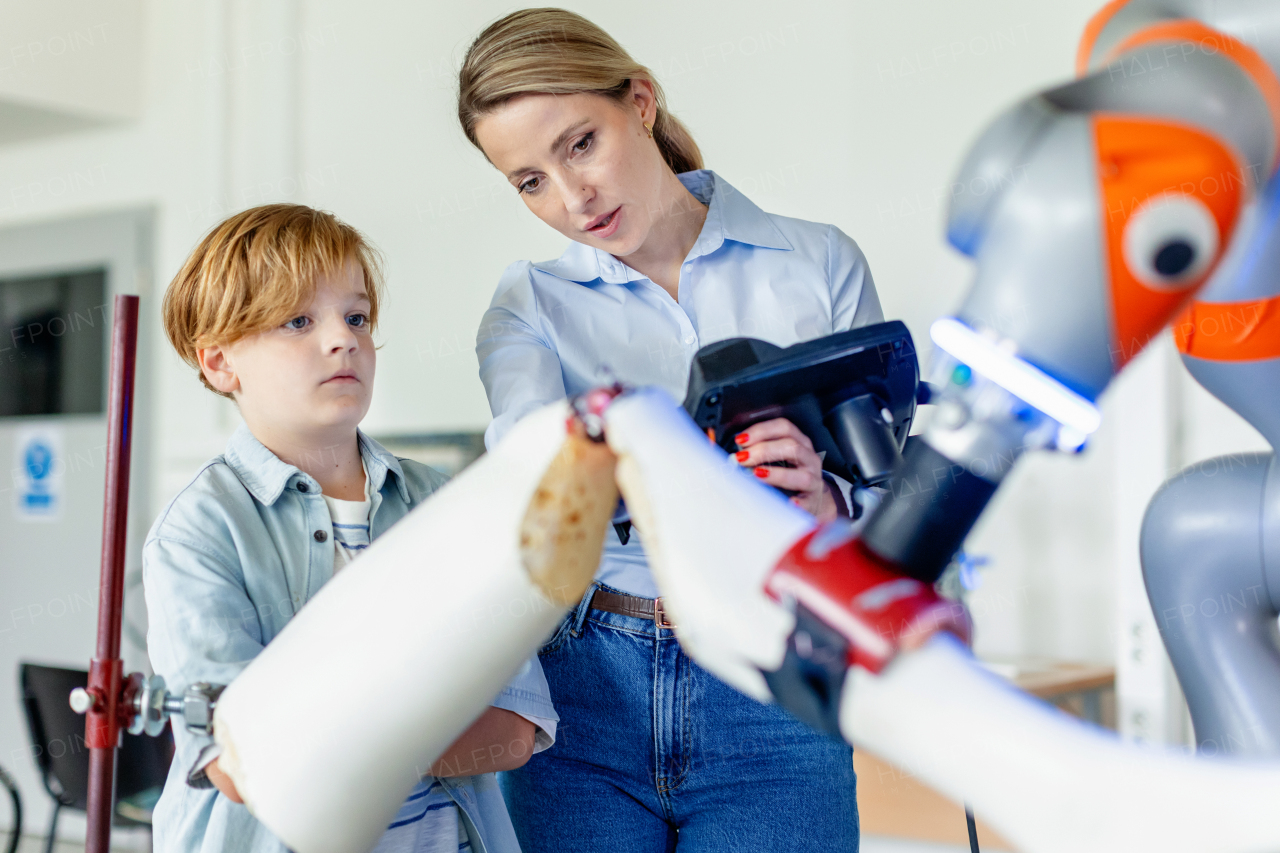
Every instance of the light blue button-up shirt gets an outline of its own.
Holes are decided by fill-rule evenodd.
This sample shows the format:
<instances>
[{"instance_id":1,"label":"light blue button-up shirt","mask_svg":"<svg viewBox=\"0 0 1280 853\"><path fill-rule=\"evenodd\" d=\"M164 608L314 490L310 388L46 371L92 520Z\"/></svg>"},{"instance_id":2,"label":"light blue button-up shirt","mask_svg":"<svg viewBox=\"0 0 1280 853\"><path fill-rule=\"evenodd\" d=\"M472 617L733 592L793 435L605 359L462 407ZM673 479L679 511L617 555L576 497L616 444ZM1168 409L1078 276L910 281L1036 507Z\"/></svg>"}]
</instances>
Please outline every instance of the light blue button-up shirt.
<instances>
[{"instance_id":1,"label":"light blue button-up shirt","mask_svg":"<svg viewBox=\"0 0 1280 853\"><path fill-rule=\"evenodd\" d=\"M149 621L148 652L156 672L178 693L196 681L228 685L333 575L335 554L330 514L318 482L274 455L243 426L231 438L223 455L213 458L159 515L144 544L143 569ZM185 781L200 752L212 739L188 732L179 721L174 727L177 752L153 818L156 849L165 852L286 853L286 847L246 810L214 790L191 788ZM420 463L395 457L361 432L358 443L369 482L371 538L376 539L448 479ZM459 809L476 852L520 853L494 774L439 779ZM557 718L536 656L491 704L526 716L542 718L553 730L538 729L536 751L551 745ZM465 571L461 566L440 566L440 571Z\"/></svg>"},{"instance_id":2,"label":"light blue button-up shirt","mask_svg":"<svg viewBox=\"0 0 1280 853\"><path fill-rule=\"evenodd\" d=\"M677 301L657 285L606 252L575 242L553 262L516 262L506 269L476 337L480 371L494 417L484 436L490 447L518 420L540 405L616 381L663 387L678 400L684 400L692 358L700 347L732 337L753 337L782 347L884 320L868 264L856 243L836 227L768 214L710 170L680 174L683 185L709 209L702 230L681 269ZM610 533L597 578L608 585L645 598L658 596L638 535L625 545Z\"/></svg>"}]
</instances>

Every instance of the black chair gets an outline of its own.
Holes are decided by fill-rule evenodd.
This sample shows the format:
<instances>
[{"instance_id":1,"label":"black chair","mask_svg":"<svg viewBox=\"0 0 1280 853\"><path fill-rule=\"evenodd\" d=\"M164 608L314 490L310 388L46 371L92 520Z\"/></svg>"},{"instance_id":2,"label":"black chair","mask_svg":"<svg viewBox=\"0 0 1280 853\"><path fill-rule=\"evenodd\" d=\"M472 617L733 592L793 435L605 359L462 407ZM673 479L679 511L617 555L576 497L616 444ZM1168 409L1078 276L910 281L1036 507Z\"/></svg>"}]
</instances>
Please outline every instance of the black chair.
<instances>
[{"instance_id":1,"label":"black chair","mask_svg":"<svg viewBox=\"0 0 1280 853\"><path fill-rule=\"evenodd\" d=\"M20 667L21 692L36 763L46 789L54 801L45 851L51 853L55 844L58 819L63 808L85 811L88 797L89 751L84 738L85 718L70 709L68 698L73 689L87 686L87 671L23 663ZM125 734L117 756L115 826L150 828L152 810L162 790L174 752L172 732L166 727L160 737Z\"/></svg>"}]
</instances>

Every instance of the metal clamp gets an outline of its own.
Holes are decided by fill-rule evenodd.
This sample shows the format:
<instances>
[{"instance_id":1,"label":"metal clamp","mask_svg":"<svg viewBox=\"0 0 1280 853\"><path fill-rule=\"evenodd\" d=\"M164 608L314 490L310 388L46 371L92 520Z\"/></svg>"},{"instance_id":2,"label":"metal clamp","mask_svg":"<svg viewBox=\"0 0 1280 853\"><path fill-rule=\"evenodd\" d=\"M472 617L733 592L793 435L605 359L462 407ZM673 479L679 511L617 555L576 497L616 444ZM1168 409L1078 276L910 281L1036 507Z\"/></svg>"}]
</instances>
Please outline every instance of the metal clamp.
<instances>
[{"instance_id":1,"label":"metal clamp","mask_svg":"<svg viewBox=\"0 0 1280 853\"><path fill-rule=\"evenodd\" d=\"M163 676L155 675L148 677L133 672L127 679L126 700L121 712L127 717L127 732L134 735L159 736L170 716L179 715L183 717L186 728L193 733L209 736L213 734L213 718L217 700L226 686L200 682L191 684L182 695L169 694ZM69 704L77 714L85 714L96 707L98 701L94 694L85 688L76 688L70 693Z\"/></svg>"},{"instance_id":2,"label":"metal clamp","mask_svg":"<svg viewBox=\"0 0 1280 853\"><path fill-rule=\"evenodd\" d=\"M189 686L181 698L171 697L166 701L166 708L171 714L176 712L171 707L176 706L184 718L187 729L196 734L213 735L214 715L217 700L226 685L213 685L206 682L198 682Z\"/></svg>"}]
</instances>

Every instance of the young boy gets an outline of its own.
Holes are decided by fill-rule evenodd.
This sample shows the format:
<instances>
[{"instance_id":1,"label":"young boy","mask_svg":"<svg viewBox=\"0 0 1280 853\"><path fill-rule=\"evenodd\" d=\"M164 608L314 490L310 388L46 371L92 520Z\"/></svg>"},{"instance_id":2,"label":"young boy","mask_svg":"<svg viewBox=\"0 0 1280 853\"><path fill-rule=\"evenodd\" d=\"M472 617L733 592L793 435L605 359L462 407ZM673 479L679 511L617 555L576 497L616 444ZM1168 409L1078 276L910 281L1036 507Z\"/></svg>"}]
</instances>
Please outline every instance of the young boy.
<instances>
[{"instance_id":1,"label":"young boy","mask_svg":"<svg viewBox=\"0 0 1280 853\"><path fill-rule=\"evenodd\" d=\"M150 624L147 646L156 671L178 692L197 681L228 685L326 581L447 479L420 463L394 457L357 428L370 406L376 356L372 335L378 316L380 281L375 255L358 232L328 214L298 205L272 205L241 212L216 227L199 245L165 293L163 316L168 339L211 391L234 399L244 420L222 455L209 461L158 517L144 545L144 577ZM381 853L483 850L493 853L518 853L518 845L492 772L516 768L553 742L557 718L536 658L451 747L414 789L375 849ZM175 723L177 754L153 818L157 850L285 853L286 847L247 812L232 782L219 768L216 745Z\"/></svg>"}]
</instances>

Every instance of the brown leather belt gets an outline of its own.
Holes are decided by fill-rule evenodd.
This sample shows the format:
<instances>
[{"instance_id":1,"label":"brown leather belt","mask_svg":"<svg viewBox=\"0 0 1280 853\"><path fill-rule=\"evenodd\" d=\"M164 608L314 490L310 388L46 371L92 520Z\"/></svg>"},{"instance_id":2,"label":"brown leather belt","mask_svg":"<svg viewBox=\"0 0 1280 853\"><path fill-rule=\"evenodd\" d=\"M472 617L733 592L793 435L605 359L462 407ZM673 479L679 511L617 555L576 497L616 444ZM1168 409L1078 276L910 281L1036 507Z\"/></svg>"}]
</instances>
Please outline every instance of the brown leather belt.
<instances>
[{"instance_id":1,"label":"brown leather belt","mask_svg":"<svg viewBox=\"0 0 1280 853\"><path fill-rule=\"evenodd\" d=\"M658 628L675 629L675 625L667 620L662 598L652 599L614 593L597 588L590 602L590 608L623 615L652 620Z\"/></svg>"}]
</instances>

